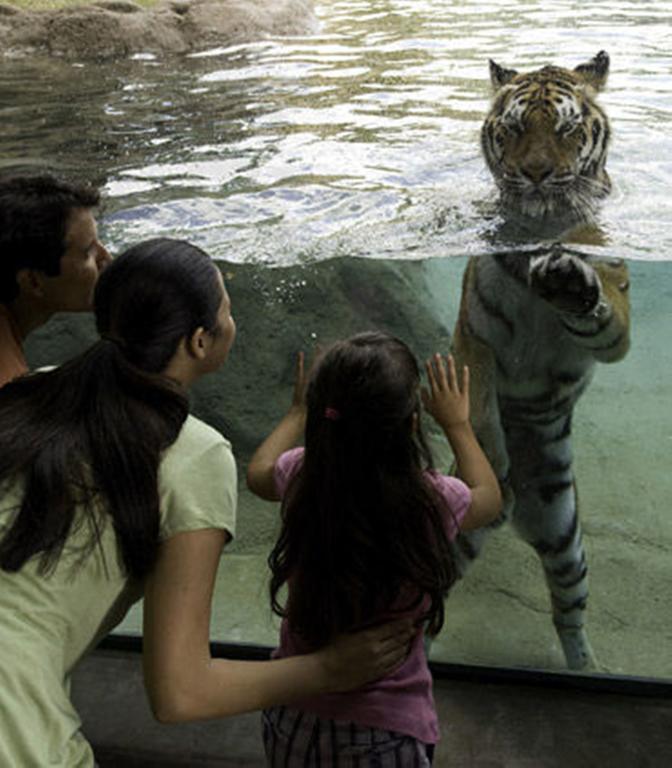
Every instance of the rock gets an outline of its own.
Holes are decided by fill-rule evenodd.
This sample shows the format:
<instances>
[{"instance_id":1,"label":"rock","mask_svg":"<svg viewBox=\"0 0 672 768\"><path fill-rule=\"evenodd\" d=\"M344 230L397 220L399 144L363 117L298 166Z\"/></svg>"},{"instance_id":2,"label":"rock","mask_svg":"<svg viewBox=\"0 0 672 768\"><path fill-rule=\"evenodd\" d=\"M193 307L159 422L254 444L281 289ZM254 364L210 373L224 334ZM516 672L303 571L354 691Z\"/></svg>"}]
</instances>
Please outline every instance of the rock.
<instances>
[{"instance_id":1,"label":"rock","mask_svg":"<svg viewBox=\"0 0 672 768\"><path fill-rule=\"evenodd\" d=\"M0 3L0 16L15 16L20 15L24 12L17 7Z\"/></svg>"},{"instance_id":2,"label":"rock","mask_svg":"<svg viewBox=\"0 0 672 768\"><path fill-rule=\"evenodd\" d=\"M23 11L10 5L0 4L0 48L6 56L44 53L69 59L86 60L118 58L141 52L179 54L221 45L246 42L277 36L313 34L319 29L311 0L168 0L164 0L146 9L129 0L98 0L94 3L50 11Z\"/></svg>"},{"instance_id":3,"label":"rock","mask_svg":"<svg viewBox=\"0 0 672 768\"><path fill-rule=\"evenodd\" d=\"M142 12L143 8L139 5L129 0L97 0L93 5L104 9L110 11L118 13L133 13Z\"/></svg>"},{"instance_id":4,"label":"rock","mask_svg":"<svg viewBox=\"0 0 672 768\"><path fill-rule=\"evenodd\" d=\"M448 350L450 335L443 320L442 300L429 287L437 278L429 264L420 261L378 260L345 257L306 265L273 268L218 262L226 282L238 331L230 357L222 369L198 382L193 391L194 412L228 436L239 459L244 461L280 418L291 400L296 352L303 350L309 355L315 345L326 346L336 340L364 330L383 330L398 336L408 343L420 362L438 350ZM86 348L96 337L90 315L60 315L27 338L26 350L31 367L58 364Z\"/></svg>"}]
</instances>

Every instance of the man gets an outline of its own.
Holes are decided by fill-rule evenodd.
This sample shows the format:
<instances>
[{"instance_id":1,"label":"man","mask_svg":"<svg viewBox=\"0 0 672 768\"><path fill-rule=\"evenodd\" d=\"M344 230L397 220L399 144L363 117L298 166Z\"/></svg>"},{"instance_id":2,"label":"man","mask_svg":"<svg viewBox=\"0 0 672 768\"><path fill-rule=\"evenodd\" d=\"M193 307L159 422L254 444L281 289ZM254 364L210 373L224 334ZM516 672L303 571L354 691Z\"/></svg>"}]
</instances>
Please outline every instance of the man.
<instances>
[{"instance_id":1,"label":"man","mask_svg":"<svg viewBox=\"0 0 672 768\"><path fill-rule=\"evenodd\" d=\"M71 184L47 175L0 177L0 386L28 370L23 351L23 342L28 334L45 323L54 313L86 311L91 309L95 284L100 272L110 260L110 254L98 239L94 210L99 205L100 195L96 188Z\"/></svg>"}]
</instances>

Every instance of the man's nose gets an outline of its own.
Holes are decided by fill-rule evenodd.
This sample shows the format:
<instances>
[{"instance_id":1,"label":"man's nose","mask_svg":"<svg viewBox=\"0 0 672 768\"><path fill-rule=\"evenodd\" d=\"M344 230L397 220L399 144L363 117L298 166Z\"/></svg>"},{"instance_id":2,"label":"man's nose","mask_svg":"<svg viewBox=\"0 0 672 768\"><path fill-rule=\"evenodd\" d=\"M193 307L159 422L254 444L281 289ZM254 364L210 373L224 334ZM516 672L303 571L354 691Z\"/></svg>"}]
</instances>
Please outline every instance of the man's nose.
<instances>
[{"instance_id":1,"label":"man's nose","mask_svg":"<svg viewBox=\"0 0 672 768\"><path fill-rule=\"evenodd\" d=\"M103 244L99 242L98 247L97 259L96 259L98 268L102 269L106 266L111 262L112 258L111 254Z\"/></svg>"}]
</instances>

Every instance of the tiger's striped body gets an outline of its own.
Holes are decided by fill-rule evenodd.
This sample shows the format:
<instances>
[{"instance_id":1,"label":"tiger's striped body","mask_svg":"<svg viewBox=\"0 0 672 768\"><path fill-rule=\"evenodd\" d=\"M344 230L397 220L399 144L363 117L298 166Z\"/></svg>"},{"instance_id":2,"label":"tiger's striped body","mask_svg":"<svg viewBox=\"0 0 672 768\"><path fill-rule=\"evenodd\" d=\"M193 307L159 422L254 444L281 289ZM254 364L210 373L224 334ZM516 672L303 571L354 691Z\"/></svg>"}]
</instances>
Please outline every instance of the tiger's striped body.
<instances>
[{"instance_id":1,"label":"tiger's striped body","mask_svg":"<svg viewBox=\"0 0 672 768\"><path fill-rule=\"evenodd\" d=\"M551 596L553 618L569 668L580 669L593 664L593 656L583 627L587 595L587 567L581 536L572 463L571 430L574 405L591 381L596 362L613 362L625 356L629 343L628 271L622 260L595 260L559 245L547 247L472 257L465 272L459 316L452 344L457 363L470 365L472 421L477 434L502 484L505 500L504 518L510 518L518 534L534 548L541 559ZM483 533L460 536L459 545L464 564L478 554ZM544 209L545 193L541 194L537 211Z\"/></svg>"}]
</instances>

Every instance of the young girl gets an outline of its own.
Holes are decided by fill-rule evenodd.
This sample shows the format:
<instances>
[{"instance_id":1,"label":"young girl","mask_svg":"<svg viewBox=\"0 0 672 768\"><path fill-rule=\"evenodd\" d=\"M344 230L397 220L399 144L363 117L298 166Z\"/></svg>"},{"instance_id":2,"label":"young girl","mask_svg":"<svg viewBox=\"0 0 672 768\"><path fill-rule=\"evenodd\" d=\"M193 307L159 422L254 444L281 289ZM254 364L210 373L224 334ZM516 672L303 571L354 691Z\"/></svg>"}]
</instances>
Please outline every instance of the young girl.
<instances>
[{"instance_id":1,"label":"young girl","mask_svg":"<svg viewBox=\"0 0 672 768\"><path fill-rule=\"evenodd\" d=\"M412 616L417 628L410 655L402 666L381 680L347 694L310 696L292 708L267 708L263 717L266 754L270 766L373 765L426 766L439 734L423 640L423 625L431 636L440 631L444 616L444 600L456 576L449 543L460 529L472 529L492 521L502 509L497 480L475 438L469 422L469 371L465 368L460 389L452 356L445 363L438 354L426 364L429 387L421 392L425 407L443 430L453 450L461 480L431 471L431 457L420 426L420 387L418 366L408 347L398 339L379 333L363 333L334 345L319 361L304 392L303 356L299 356L294 402L285 417L255 453L248 468L248 487L263 499L282 500L282 529L270 557L272 606L283 618L278 656L284 658L324 647L336 634L395 616ZM305 448L292 448L305 431ZM279 594L284 584L290 590L284 603Z\"/></svg>"},{"instance_id":2,"label":"young girl","mask_svg":"<svg viewBox=\"0 0 672 768\"><path fill-rule=\"evenodd\" d=\"M227 439L188 413L187 387L225 362L236 332L230 302L218 269L203 251L185 242L163 239L144 242L119 256L103 271L94 293L95 316L100 338L90 349L59 368L15 379L0 391L0 766L94 766L94 758L68 696L68 677L76 662L122 619L129 606L144 592L144 661L146 685L155 714L163 722L221 717L332 690L346 690L391 671L404 657L412 628L394 624L340 639L323 651L278 661L242 662L210 658L209 640L211 602L221 550L234 533L237 471Z\"/></svg>"}]
</instances>

